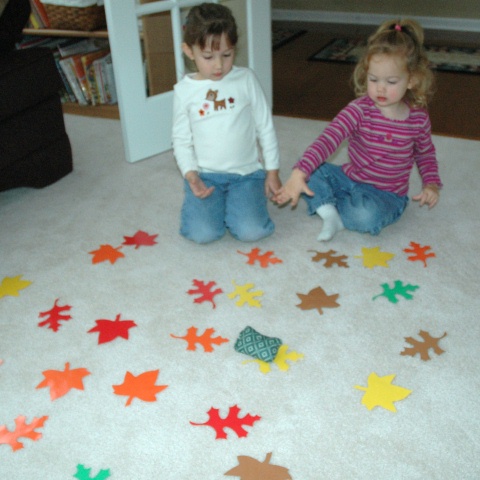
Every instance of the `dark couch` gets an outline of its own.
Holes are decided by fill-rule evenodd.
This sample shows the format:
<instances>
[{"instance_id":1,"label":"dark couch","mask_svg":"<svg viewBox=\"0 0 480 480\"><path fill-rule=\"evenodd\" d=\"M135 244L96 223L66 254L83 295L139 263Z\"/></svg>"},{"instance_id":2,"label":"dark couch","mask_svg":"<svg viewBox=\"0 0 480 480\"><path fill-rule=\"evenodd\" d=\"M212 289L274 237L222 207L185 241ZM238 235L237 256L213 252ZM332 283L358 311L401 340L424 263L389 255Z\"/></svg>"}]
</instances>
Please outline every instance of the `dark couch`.
<instances>
[{"instance_id":1,"label":"dark couch","mask_svg":"<svg viewBox=\"0 0 480 480\"><path fill-rule=\"evenodd\" d=\"M21 50L15 50L15 44L21 37L22 28L26 25L30 11L29 0L9 0L0 17L0 191L18 187L29 187L40 188L52 184L72 171L72 154L69 139L66 133L59 92L62 83L51 50L43 48L32 48Z\"/></svg>"}]
</instances>

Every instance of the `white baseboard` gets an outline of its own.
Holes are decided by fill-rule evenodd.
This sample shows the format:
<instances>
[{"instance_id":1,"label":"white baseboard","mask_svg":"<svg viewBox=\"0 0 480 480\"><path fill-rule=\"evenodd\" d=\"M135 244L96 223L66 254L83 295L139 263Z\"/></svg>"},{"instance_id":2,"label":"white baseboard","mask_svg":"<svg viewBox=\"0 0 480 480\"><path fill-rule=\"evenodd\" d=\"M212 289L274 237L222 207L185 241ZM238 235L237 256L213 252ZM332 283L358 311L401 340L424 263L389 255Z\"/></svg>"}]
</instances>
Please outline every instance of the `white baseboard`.
<instances>
[{"instance_id":1,"label":"white baseboard","mask_svg":"<svg viewBox=\"0 0 480 480\"><path fill-rule=\"evenodd\" d=\"M305 22L328 23L356 24L361 25L378 25L384 21L389 19L398 17L398 15L361 13L327 11L307 10L272 9L272 20L277 21L296 21ZM412 16L408 18L414 19L420 23L424 29L447 30L467 32L480 32L480 20L460 18L426 17L422 16Z\"/></svg>"}]
</instances>

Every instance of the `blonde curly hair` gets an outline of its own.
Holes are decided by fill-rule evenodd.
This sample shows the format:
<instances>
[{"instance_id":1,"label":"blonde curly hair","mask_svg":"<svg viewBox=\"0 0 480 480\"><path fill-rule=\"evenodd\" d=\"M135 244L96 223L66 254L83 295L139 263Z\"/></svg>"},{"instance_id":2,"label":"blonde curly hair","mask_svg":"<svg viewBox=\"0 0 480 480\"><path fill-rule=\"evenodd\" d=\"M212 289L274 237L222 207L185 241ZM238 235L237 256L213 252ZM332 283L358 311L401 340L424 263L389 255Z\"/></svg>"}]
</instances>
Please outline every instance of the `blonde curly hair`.
<instances>
[{"instance_id":1,"label":"blonde curly hair","mask_svg":"<svg viewBox=\"0 0 480 480\"><path fill-rule=\"evenodd\" d=\"M366 50L356 66L352 78L355 94L359 96L367 95L368 70L370 61L373 55L381 54L404 57L407 70L410 76L414 78L414 83L411 89L407 90L406 101L413 107L426 107L434 92L434 76L429 66L429 62L423 47L424 37L423 29L416 21L409 19L402 20L391 20L384 22L368 40Z\"/></svg>"}]
</instances>

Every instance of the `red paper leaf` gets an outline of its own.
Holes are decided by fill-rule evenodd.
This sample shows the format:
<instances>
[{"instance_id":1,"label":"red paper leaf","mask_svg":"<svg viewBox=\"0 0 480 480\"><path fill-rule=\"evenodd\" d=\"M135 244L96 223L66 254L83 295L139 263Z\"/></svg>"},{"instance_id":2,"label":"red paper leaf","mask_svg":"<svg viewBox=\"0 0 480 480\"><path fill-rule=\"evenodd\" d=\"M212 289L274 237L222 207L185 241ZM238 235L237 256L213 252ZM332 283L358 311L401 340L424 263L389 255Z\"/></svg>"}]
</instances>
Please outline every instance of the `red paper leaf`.
<instances>
[{"instance_id":1,"label":"red paper leaf","mask_svg":"<svg viewBox=\"0 0 480 480\"><path fill-rule=\"evenodd\" d=\"M213 352L213 345L219 345L230 340L223 338L219 336L213 338L212 336L215 331L213 328L206 329L204 333L200 336L197 335L197 328L193 326L187 330L187 335L181 337L171 334L172 338L182 339L188 342L187 350L191 350L195 351L197 343L201 344L205 352Z\"/></svg>"},{"instance_id":2,"label":"red paper leaf","mask_svg":"<svg viewBox=\"0 0 480 480\"><path fill-rule=\"evenodd\" d=\"M36 388L50 387L50 396L52 401L68 393L73 388L80 390L84 390L83 381L83 377L90 375L90 373L86 368L79 368L70 370L70 365L67 361L64 371L54 370L47 370L42 372L45 378Z\"/></svg>"},{"instance_id":3,"label":"red paper leaf","mask_svg":"<svg viewBox=\"0 0 480 480\"><path fill-rule=\"evenodd\" d=\"M194 299L194 303L202 303L206 301L212 302L213 308L217 308L214 301L214 296L224 292L220 287L214 290L211 289L217 284L213 280L207 283L194 279L193 283L196 288L188 290L187 293L191 295L200 295L198 298Z\"/></svg>"},{"instance_id":4,"label":"red paper leaf","mask_svg":"<svg viewBox=\"0 0 480 480\"><path fill-rule=\"evenodd\" d=\"M202 424L190 422L191 425L198 426L208 426L214 429L216 433L216 439L226 439L227 435L224 430L226 428L233 430L239 438L245 437L248 435L248 431L243 428L243 426L252 426L257 421L261 419L261 417L248 414L241 418L239 416L240 409L236 404L230 408L227 417L223 418L220 417L218 409L212 407L207 413L209 417L208 421Z\"/></svg>"},{"instance_id":5,"label":"red paper leaf","mask_svg":"<svg viewBox=\"0 0 480 480\"><path fill-rule=\"evenodd\" d=\"M148 402L152 402L156 401L156 394L167 388L167 385L155 385L159 372L158 368L157 370L145 372L137 376L134 375L127 371L125 375L124 381L122 384L113 386L114 394L128 396L126 406L129 406L134 398L136 398Z\"/></svg>"},{"instance_id":6,"label":"red paper leaf","mask_svg":"<svg viewBox=\"0 0 480 480\"><path fill-rule=\"evenodd\" d=\"M88 333L99 332L98 344L106 343L112 341L118 337L126 339L130 338L129 337L129 329L137 326L133 320L120 320L120 314L118 314L114 320L102 319L96 320L96 326L89 330L88 329Z\"/></svg>"},{"instance_id":7,"label":"red paper leaf","mask_svg":"<svg viewBox=\"0 0 480 480\"><path fill-rule=\"evenodd\" d=\"M282 260L272 256L274 252L270 251L260 254L260 248L253 248L249 253L245 253L237 250L237 253L247 256L248 258L247 264L254 265L256 261L259 263L262 268L267 268L271 264L282 263Z\"/></svg>"},{"instance_id":8,"label":"red paper leaf","mask_svg":"<svg viewBox=\"0 0 480 480\"><path fill-rule=\"evenodd\" d=\"M21 437L28 438L33 441L37 441L42 437L41 433L34 431L37 429L42 427L49 416L44 416L40 418L34 418L29 425L25 423L26 417L24 416L20 416L15 419L16 429L12 432L10 432L5 425L0 427L0 444L9 444L12 448L15 451L23 448L23 444L17 440Z\"/></svg>"},{"instance_id":9,"label":"red paper leaf","mask_svg":"<svg viewBox=\"0 0 480 480\"><path fill-rule=\"evenodd\" d=\"M110 261L111 264L113 264L120 258L126 256L122 252L118 251L122 248L121 246L117 247L113 247L107 244L103 244L105 245L101 245L99 249L89 252L89 253L93 255L92 262L94 264L100 263L106 261Z\"/></svg>"},{"instance_id":10,"label":"red paper leaf","mask_svg":"<svg viewBox=\"0 0 480 480\"><path fill-rule=\"evenodd\" d=\"M134 236L124 236L125 242L124 240L123 245L135 245L135 249L137 249L141 246L151 246L157 243L155 240L158 234L151 235L143 231L139 230Z\"/></svg>"},{"instance_id":11,"label":"red paper leaf","mask_svg":"<svg viewBox=\"0 0 480 480\"><path fill-rule=\"evenodd\" d=\"M67 305L63 306L58 306L57 302L60 300L56 299L53 307L49 310L44 312L40 312L39 315L40 318L47 317L44 321L38 323L38 326L42 327L48 325L48 329L49 328L56 332L60 326L60 321L67 321L73 318L69 315L65 315L61 313L65 311L70 311L71 306Z\"/></svg>"}]
</instances>

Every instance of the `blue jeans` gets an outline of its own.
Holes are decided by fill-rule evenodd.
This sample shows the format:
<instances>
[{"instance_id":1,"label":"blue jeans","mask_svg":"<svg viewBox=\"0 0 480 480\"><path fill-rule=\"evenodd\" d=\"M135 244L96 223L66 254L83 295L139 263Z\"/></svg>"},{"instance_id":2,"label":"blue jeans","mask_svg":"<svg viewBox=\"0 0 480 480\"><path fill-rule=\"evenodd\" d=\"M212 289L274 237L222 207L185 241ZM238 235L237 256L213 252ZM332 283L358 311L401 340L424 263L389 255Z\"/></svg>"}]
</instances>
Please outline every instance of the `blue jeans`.
<instances>
[{"instance_id":1,"label":"blue jeans","mask_svg":"<svg viewBox=\"0 0 480 480\"><path fill-rule=\"evenodd\" d=\"M262 169L247 175L208 173L200 173L200 177L207 187L214 186L214 191L208 198L200 199L194 196L186 180L184 184L184 200L181 213L181 220L180 233L188 239L201 244L208 243L220 239L229 230L233 237L242 241L256 241L273 233L274 225L268 213L264 186L266 174Z\"/></svg>"},{"instance_id":2,"label":"blue jeans","mask_svg":"<svg viewBox=\"0 0 480 480\"><path fill-rule=\"evenodd\" d=\"M376 188L372 185L353 181L346 176L340 166L329 163L325 163L312 174L308 182L309 188L315 193L314 197L303 195L307 203L309 214L313 215L319 207L325 204L331 204L335 205L346 229L376 235L385 227L395 222L400 218L408 203L408 197L385 191Z\"/></svg>"}]
</instances>

